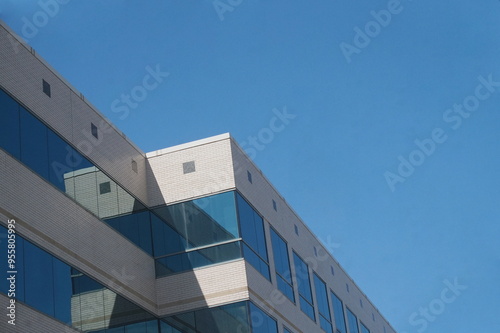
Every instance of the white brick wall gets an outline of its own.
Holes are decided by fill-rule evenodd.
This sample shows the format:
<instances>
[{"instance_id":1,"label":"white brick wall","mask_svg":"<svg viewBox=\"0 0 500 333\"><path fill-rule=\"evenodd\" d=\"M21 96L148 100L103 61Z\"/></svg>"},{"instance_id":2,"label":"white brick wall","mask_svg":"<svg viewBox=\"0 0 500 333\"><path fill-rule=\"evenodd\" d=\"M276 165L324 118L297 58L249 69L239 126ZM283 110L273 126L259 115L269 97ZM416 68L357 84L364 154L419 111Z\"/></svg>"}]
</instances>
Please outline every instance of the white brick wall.
<instances>
[{"instance_id":1,"label":"white brick wall","mask_svg":"<svg viewBox=\"0 0 500 333\"><path fill-rule=\"evenodd\" d=\"M149 174L149 184L158 183L160 193L150 192L150 205L154 206L166 203L168 204L180 201L185 201L196 197L209 195L232 188L234 188L234 177L232 168L231 151L228 134L195 142L147 154L152 173ZM183 163L191 161L195 162L196 171L191 173L183 174Z\"/></svg>"},{"instance_id":2,"label":"white brick wall","mask_svg":"<svg viewBox=\"0 0 500 333\"><path fill-rule=\"evenodd\" d=\"M157 279L156 283L159 311L160 316L164 316L193 309L201 308L207 306L212 307L248 299L247 277L245 273L245 263L242 259L206 267Z\"/></svg>"}]
</instances>

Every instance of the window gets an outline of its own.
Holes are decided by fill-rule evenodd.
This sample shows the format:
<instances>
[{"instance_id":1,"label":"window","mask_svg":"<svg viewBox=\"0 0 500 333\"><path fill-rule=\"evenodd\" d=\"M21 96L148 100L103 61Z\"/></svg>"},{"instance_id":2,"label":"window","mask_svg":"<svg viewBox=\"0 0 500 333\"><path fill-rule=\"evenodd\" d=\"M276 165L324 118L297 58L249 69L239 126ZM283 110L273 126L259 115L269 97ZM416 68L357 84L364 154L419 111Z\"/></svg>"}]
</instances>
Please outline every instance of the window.
<instances>
[{"instance_id":1,"label":"window","mask_svg":"<svg viewBox=\"0 0 500 333\"><path fill-rule=\"evenodd\" d=\"M94 136L97 140L98 138L98 129L96 125L92 123L91 124L91 132L92 136Z\"/></svg>"},{"instance_id":2,"label":"window","mask_svg":"<svg viewBox=\"0 0 500 333\"><path fill-rule=\"evenodd\" d=\"M360 322L361 332L362 333L370 333L370 331L364 324Z\"/></svg>"},{"instance_id":3,"label":"window","mask_svg":"<svg viewBox=\"0 0 500 333\"><path fill-rule=\"evenodd\" d=\"M299 231L297 225L294 225L294 230L296 235L298 236L299 235Z\"/></svg>"},{"instance_id":4,"label":"window","mask_svg":"<svg viewBox=\"0 0 500 333\"><path fill-rule=\"evenodd\" d=\"M183 163L183 172L184 174L191 173L196 171L195 164L195 162L194 161L191 161Z\"/></svg>"},{"instance_id":5,"label":"window","mask_svg":"<svg viewBox=\"0 0 500 333\"><path fill-rule=\"evenodd\" d=\"M248 170L247 173L247 178L250 183L253 183L252 179L252 175Z\"/></svg>"},{"instance_id":6,"label":"window","mask_svg":"<svg viewBox=\"0 0 500 333\"><path fill-rule=\"evenodd\" d=\"M362 309L363 307L363 303L362 299L359 300L360 306Z\"/></svg>"},{"instance_id":7,"label":"window","mask_svg":"<svg viewBox=\"0 0 500 333\"><path fill-rule=\"evenodd\" d=\"M18 235L16 239L16 299L39 311L73 327L78 330L96 332L97 327L109 327L111 332L111 321L104 322L104 318L119 318L115 323L115 327L127 327L127 329L117 330L115 332L158 332L154 330L145 330L144 327L154 328L158 325L156 319L153 326L150 320L155 318L133 303L108 289L96 281L75 269ZM8 270L6 261L0 261L0 274L1 278ZM7 237L7 229L0 225L0 240ZM0 242L0 250L7 254L7 242ZM0 293L7 293L7 283L0 283ZM138 321L143 321L139 325Z\"/></svg>"},{"instance_id":8,"label":"window","mask_svg":"<svg viewBox=\"0 0 500 333\"><path fill-rule=\"evenodd\" d=\"M294 252L293 254L294 260L296 277L297 281L298 288L300 300L300 306L301 310L305 313L315 322L315 316L312 295L309 273L308 267L306 263Z\"/></svg>"},{"instance_id":9,"label":"window","mask_svg":"<svg viewBox=\"0 0 500 333\"><path fill-rule=\"evenodd\" d=\"M0 90L0 124L2 125L2 129L0 132L0 147L18 159L20 158L20 134L19 105L9 96L2 90Z\"/></svg>"},{"instance_id":10,"label":"window","mask_svg":"<svg viewBox=\"0 0 500 333\"><path fill-rule=\"evenodd\" d=\"M137 162L134 160L131 161L131 166L132 170L136 173L138 173L138 171Z\"/></svg>"},{"instance_id":11,"label":"window","mask_svg":"<svg viewBox=\"0 0 500 333\"><path fill-rule=\"evenodd\" d=\"M20 111L21 145L21 161L45 179L49 179L48 147L47 140L47 127L34 116L25 109L21 107Z\"/></svg>"},{"instance_id":12,"label":"window","mask_svg":"<svg viewBox=\"0 0 500 333\"><path fill-rule=\"evenodd\" d=\"M357 321L357 317L353 314L349 308L347 308L347 315L349 331L351 333L359 333L358 323Z\"/></svg>"},{"instance_id":13,"label":"window","mask_svg":"<svg viewBox=\"0 0 500 333\"><path fill-rule=\"evenodd\" d=\"M273 209L276 211L277 211L277 205L275 201L276 200L272 200Z\"/></svg>"},{"instance_id":14,"label":"window","mask_svg":"<svg viewBox=\"0 0 500 333\"><path fill-rule=\"evenodd\" d=\"M350 292L349 288L349 284L346 283L346 291L349 292Z\"/></svg>"},{"instance_id":15,"label":"window","mask_svg":"<svg viewBox=\"0 0 500 333\"><path fill-rule=\"evenodd\" d=\"M179 236L179 240L175 242L182 241L187 249L200 247L235 239L239 237L236 209L235 196L234 192L226 192L220 194L180 203L174 205L161 207L154 210L157 215L169 224L171 228L161 227L166 233L173 229ZM155 256L164 255L170 253L155 253ZM173 241L172 237L169 241Z\"/></svg>"},{"instance_id":16,"label":"window","mask_svg":"<svg viewBox=\"0 0 500 333\"><path fill-rule=\"evenodd\" d=\"M156 276L159 277L164 276L197 268L231 260L241 258L240 242L233 242L220 245L207 247L197 250L193 250L156 259L155 265L156 269Z\"/></svg>"},{"instance_id":17,"label":"window","mask_svg":"<svg viewBox=\"0 0 500 333\"><path fill-rule=\"evenodd\" d=\"M316 256L317 258L318 255L317 248L315 247L313 247L315 257Z\"/></svg>"},{"instance_id":18,"label":"window","mask_svg":"<svg viewBox=\"0 0 500 333\"><path fill-rule=\"evenodd\" d=\"M290 301L295 302L291 274L289 258L287 244L277 233L272 227L271 230L271 240L272 246L275 265L277 285L279 290L286 296L288 297Z\"/></svg>"},{"instance_id":19,"label":"window","mask_svg":"<svg viewBox=\"0 0 500 333\"><path fill-rule=\"evenodd\" d=\"M100 183L99 188L100 193L101 195L103 194L110 193L111 191L111 185L109 181L107 182Z\"/></svg>"},{"instance_id":20,"label":"window","mask_svg":"<svg viewBox=\"0 0 500 333\"><path fill-rule=\"evenodd\" d=\"M277 325L276 321L255 305L251 302L249 302L250 317L251 323L252 333L277 333Z\"/></svg>"},{"instance_id":21,"label":"window","mask_svg":"<svg viewBox=\"0 0 500 333\"><path fill-rule=\"evenodd\" d=\"M330 309L328 299L327 288L325 282L314 272L314 281L315 291L318 309L320 316L320 326L325 332L332 333L332 326L330 313Z\"/></svg>"},{"instance_id":22,"label":"window","mask_svg":"<svg viewBox=\"0 0 500 333\"><path fill-rule=\"evenodd\" d=\"M372 320L375 321L375 317L373 312L372 315Z\"/></svg>"},{"instance_id":23,"label":"window","mask_svg":"<svg viewBox=\"0 0 500 333\"><path fill-rule=\"evenodd\" d=\"M333 310L335 322L335 325L337 329L340 333L346 333L346 325L345 320L344 309L342 301L332 292L330 292L331 297L333 305Z\"/></svg>"},{"instance_id":24,"label":"window","mask_svg":"<svg viewBox=\"0 0 500 333\"><path fill-rule=\"evenodd\" d=\"M334 267L332 265L331 267L331 274L334 275L335 275Z\"/></svg>"},{"instance_id":25,"label":"window","mask_svg":"<svg viewBox=\"0 0 500 333\"><path fill-rule=\"evenodd\" d=\"M243 247L243 254L246 260L265 277L270 280L266 242L264 230L264 223L262 218L248 203L238 192L237 194L237 205L241 234L241 236L244 242Z\"/></svg>"},{"instance_id":26,"label":"window","mask_svg":"<svg viewBox=\"0 0 500 333\"><path fill-rule=\"evenodd\" d=\"M292 331L285 327L283 327L283 333L292 333Z\"/></svg>"},{"instance_id":27,"label":"window","mask_svg":"<svg viewBox=\"0 0 500 333\"><path fill-rule=\"evenodd\" d=\"M42 80L42 88L44 93L49 97L51 97L51 87L49 83L44 80Z\"/></svg>"},{"instance_id":28,"label":"window","mask_svg":"<svg viewBox=\"0 0 500 333\"><path fill-rule=\"evenodd\" d=\"M233 303L217 307L200 309L167 317L161 319L161 333L174 333L187 332L192 333L199 332L210 333L214 332L267 333L277 333L278 330L276 321L252 302L245 301L243 302ZM136 331L142 333L143 331Z\"/></svg>"}]
</instances>

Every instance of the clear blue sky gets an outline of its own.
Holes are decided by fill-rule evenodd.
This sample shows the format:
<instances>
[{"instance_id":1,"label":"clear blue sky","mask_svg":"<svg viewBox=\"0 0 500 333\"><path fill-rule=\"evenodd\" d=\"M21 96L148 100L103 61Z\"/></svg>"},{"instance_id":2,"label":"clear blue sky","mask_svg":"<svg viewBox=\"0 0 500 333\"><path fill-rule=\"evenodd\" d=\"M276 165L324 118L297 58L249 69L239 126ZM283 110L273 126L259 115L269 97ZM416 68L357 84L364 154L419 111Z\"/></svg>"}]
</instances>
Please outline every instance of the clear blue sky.
<instances>
[{"instance_id":1,"label":"clear blue sky","mask_svg":"<svg viewBox=\"0 0 500 333\"><path fill-rule=\"evenodd\" d=\"M41 14L42 8L36 1L0 0L1 17L59 72L145 152L228 132L246 147L256 149L255 162L315 233L340 244L332 253L399 332L499 332L500 260L500 129L500 1L465 0L449 1L413 0L306 1L221 0L216 9L212 0L112 1L74 0L60 6L47 8L51 15ZM274 108L297 116L285 125L269 130ZM150 81L142 82L149 70L170 73ZM448 290L444 280L464 286L454 292ZM121 94L136 96L126 104ZM371 11L380 12L377 24ZM431 308L426 316L419 309ZM248 137L256 137L253 148Z\"/></svg>"}]
</instances>

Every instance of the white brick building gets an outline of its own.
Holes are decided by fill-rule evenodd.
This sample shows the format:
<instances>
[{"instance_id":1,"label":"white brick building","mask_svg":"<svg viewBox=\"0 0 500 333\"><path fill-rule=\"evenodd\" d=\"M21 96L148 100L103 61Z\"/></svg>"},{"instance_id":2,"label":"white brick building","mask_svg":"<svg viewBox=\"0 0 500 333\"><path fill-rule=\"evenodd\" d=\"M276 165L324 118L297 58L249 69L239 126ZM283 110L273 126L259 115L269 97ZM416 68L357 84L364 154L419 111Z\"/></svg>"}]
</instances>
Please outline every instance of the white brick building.
<instances>
[{"instance_id":1,"label":"white brick building","mask_svg":"<svg viewBox=\"0 0 500 333\"><path fill-rule=\"evenodd\" d=\"M11 42L17 37L1 22L0 29L0 231L2 279L0 289L0 303L5 312L0 323L0 332L292 332L391 333L395 331L228 133L144 154L28 46L13 48ZM7 266L9 224L15 227L15 268ZM15 299L15 317L6 315L11 299ZM15 275L15 291L6 280L10 275Z\"/></svg>"}]
</instances>

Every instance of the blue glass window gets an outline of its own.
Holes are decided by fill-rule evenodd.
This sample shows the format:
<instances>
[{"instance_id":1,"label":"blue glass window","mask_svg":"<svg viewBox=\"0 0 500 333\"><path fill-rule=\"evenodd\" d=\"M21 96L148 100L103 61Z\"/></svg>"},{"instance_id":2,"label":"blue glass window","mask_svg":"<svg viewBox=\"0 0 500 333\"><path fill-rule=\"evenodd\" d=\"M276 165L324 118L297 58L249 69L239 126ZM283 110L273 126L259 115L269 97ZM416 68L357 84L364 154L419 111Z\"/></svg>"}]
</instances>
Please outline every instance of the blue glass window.
<instances>
[{"instance_id":1,"label":"blue glass window","mask_svg":"<svg viewBox=\"0 0 500 333\"><path fill-rule=\"evenodd\" d=\"M0 88L0 147L18 159L20 158L20 134L19 111L19 104L16 102L2 90Z\"/></svg>"},{"instance_id":2,"label":"blue glass window","mask_svg":"<svg viewBox=\"0 0 500 333\"><path fill-rule=\"evenodd\" d=\"M154 333L158 332L158 321L152 315L126 299L106 288L96 281L68 265L31 243L16 235L16 299L46 314L80 330L105 333L112 332L143 332ZM7 228L0 226L0 249L6 251ZM6 260L0 261L1 274L7 273ZM1 283L0 292L8 294L5 283Z\"/></svg>"},{"instance_id":3,"label":"blue glass window","mask_svg":"<svg viewBox=\"0 0 500 333\"><path fill-rule=\"evenodd\" d=\"M319 277L315 272L314 274L314 281L315 291L318 309L320 316L320 325L322 329L326 332L331 333L332 331L332 326L331 321L330 310L326 285Z\"/></svg>"},{"instance_id":4,"label":"blue glass window","mask_svg":"<svg viewBox=\"0 0 500 333\"><path fill-rule=\"evenodd\" d=\"M295 301L292 284L290 265L287 245L285 241L277 234L275 230L271 228L271 240L275 265L278 289L285 295L293 302Z\"/></svg>"},{"instance_id":5,"label":"blue glass window","mask_svg":"<svg viewBox=\"0 0 500 333\"><path fill-rule=\"evenodd\" d=\"M153 254L151 229L150 218L150 212L148 211L129 214L107 219L105 221L130 240L151 255Z\"/></svg>"},{"instance_id":6,"label":"blue glass window","mask_svg":"<svg viewBox=\"0 0 500 333\"><path fill-rule=\"evenodd\" d=\"M249 316L247 302L239 302L212 308L206 308L172 316L163 318L161 326L161 333L177 333L181 332L185 333L206 332L230 332L251 333L248 320ZM253 331L257 333L262 331Z\"/></svg>"},{"instance_id":7,"label":"blue glass window","mask_svg":"<svg viewBox=\"0 0 500 333\"><path fill-rule=\"evenodd\" d=\"M261 259L256 253L255 251L254 251L248 246L244 243L242 243L243 256L247 262L248 262L263 275L266 279L270 280L269 265Z\"/></svg>"},{"instance_id":8,"label":"blue glass window","mask_svg":"<svg viewBox=\"0 0 500 333\"><path fill-rule=\"evenodd\" d=\"M234 192L227 192L204 198L155 209L154 212L165 221L180 235L185 239L187 248L194 248L218 243L238 238L238 228L234 196Z\"/></svg>"},{"instance_id":9,"label":"blue glass window","mask_svg":"<svg viewBox=\"0 0 500 333\"><path fill-rule=\"evenodd\" d=\"M54 312L55 310L54 317L63 322L71 325L71 301L73 293L72 292L72 285L70 277L71 275L71 268L70 266L55 258L53 258L53 266L54 288L54 301L55 305Z\"/></svg>"},{"instance_id":10,"label":"blue glass window","mask_svg":"<svg viewBox=\"0 0 500 333\"><path fill-rule=\"evenodd\" d=\"M349 331L351 333L359 333L358 323L357 318L351 311L348 307L347 310L347 315Z\"/></svg>"},{"instance_id":11,"label":"blue glass window","mask_svg":"<svg viewBox=\"0 0 500 333\"><path fill-rule=\"evenodd\" d=\"M296 274L297 283L300 299L299 299L301 310L305 313L315 322L315 316L312 295L309 273L308 267L306 263L294 252L293 254Z\"/></svg>"},{"instance_id":12,"label":"blue glass window","mask_svg":"<svg viewBox=\"0 0 500 333\"><path fill-rule=\"evenodd\" d=\"M241 257L240 242L233 242L209 247L160 258L156 259L156 276L159 277L196 268L236 259Z\"/></svg>"},{"instance_id":13,"label":"blue glass window","mask_svg":"<svg viewBox=\"0 0 500 333\"><path fill-rule=\"evenodd\" d=\"M22 107L20 110L21 146L21 161L36 172L45 179L49 178L48 148L47 127L34 116Z\"/></svg>"},{"instance_id":14,"label":"blue glass window","mask_svg":"<svg viewBox=\"0 0 500 333\"><path fill-rule=\"evenodd\" d=\"M277 333L277 325L276 321L255 305L251 302L249 302L250 318L252 330L252 333Z\"/></svg>"},{"instance_id":15,"label":"blue glass window","mask_svg":"<svg viewBox=\"0 0 500 333\"><path fill-rule=\"evenodd\" d=\"M360 323L361 331L361 333L370 333L370 330L362 323Z\"/></svg>"},{"instance_id":16,"label":"blue glass window","mask_svg":"<svg viewBox=\"0 0 500 333\"><path fill-rule=\"evenodd\" d=\"M25 254L25 302L42 312L53 317L55 316L54 307L54 287L53 282L54 280L52 262L52 256L29 242L25 242L24 246Z\"/></svg>"},{"instance_id":17,"label":"blue glass window","mask_svg":"<svg viewBox=\"0 0 500 333\"><path fill-rule=\"evenodd\" d=\"M344 311L343 302L332 292L330 293L333 305L333 309L335 321L335 325L337 329L340 333L346 333L346 327Z\"/></svg>"},{"instance_id":18,"label":"blue glass window","mask_svg":"<svg viewBox=\"0 0 500 333\"><path fill-rule=\"evenodd\" d=\"M187 247L186 239L177 232L169 225L153 213L151 213L151 219L153 240L154 250L154 256L157 257L165 255L184 251Z\"/></svg>"},{"instance_id":19,"label":"blue glass window","mask_svg":"<svg viewBox=\"0 0 500 333\"><path fill-rule=\"evenodd\" d=\"M248 247L244 248L244 258L264 276L269 280L270 278L268 260L266 243L264 229L264 225L262 217L255 211L241 195L237 193L237 199L238 215L240 224L241 236L243 240Z\"/></svg>"}]
</instances>

